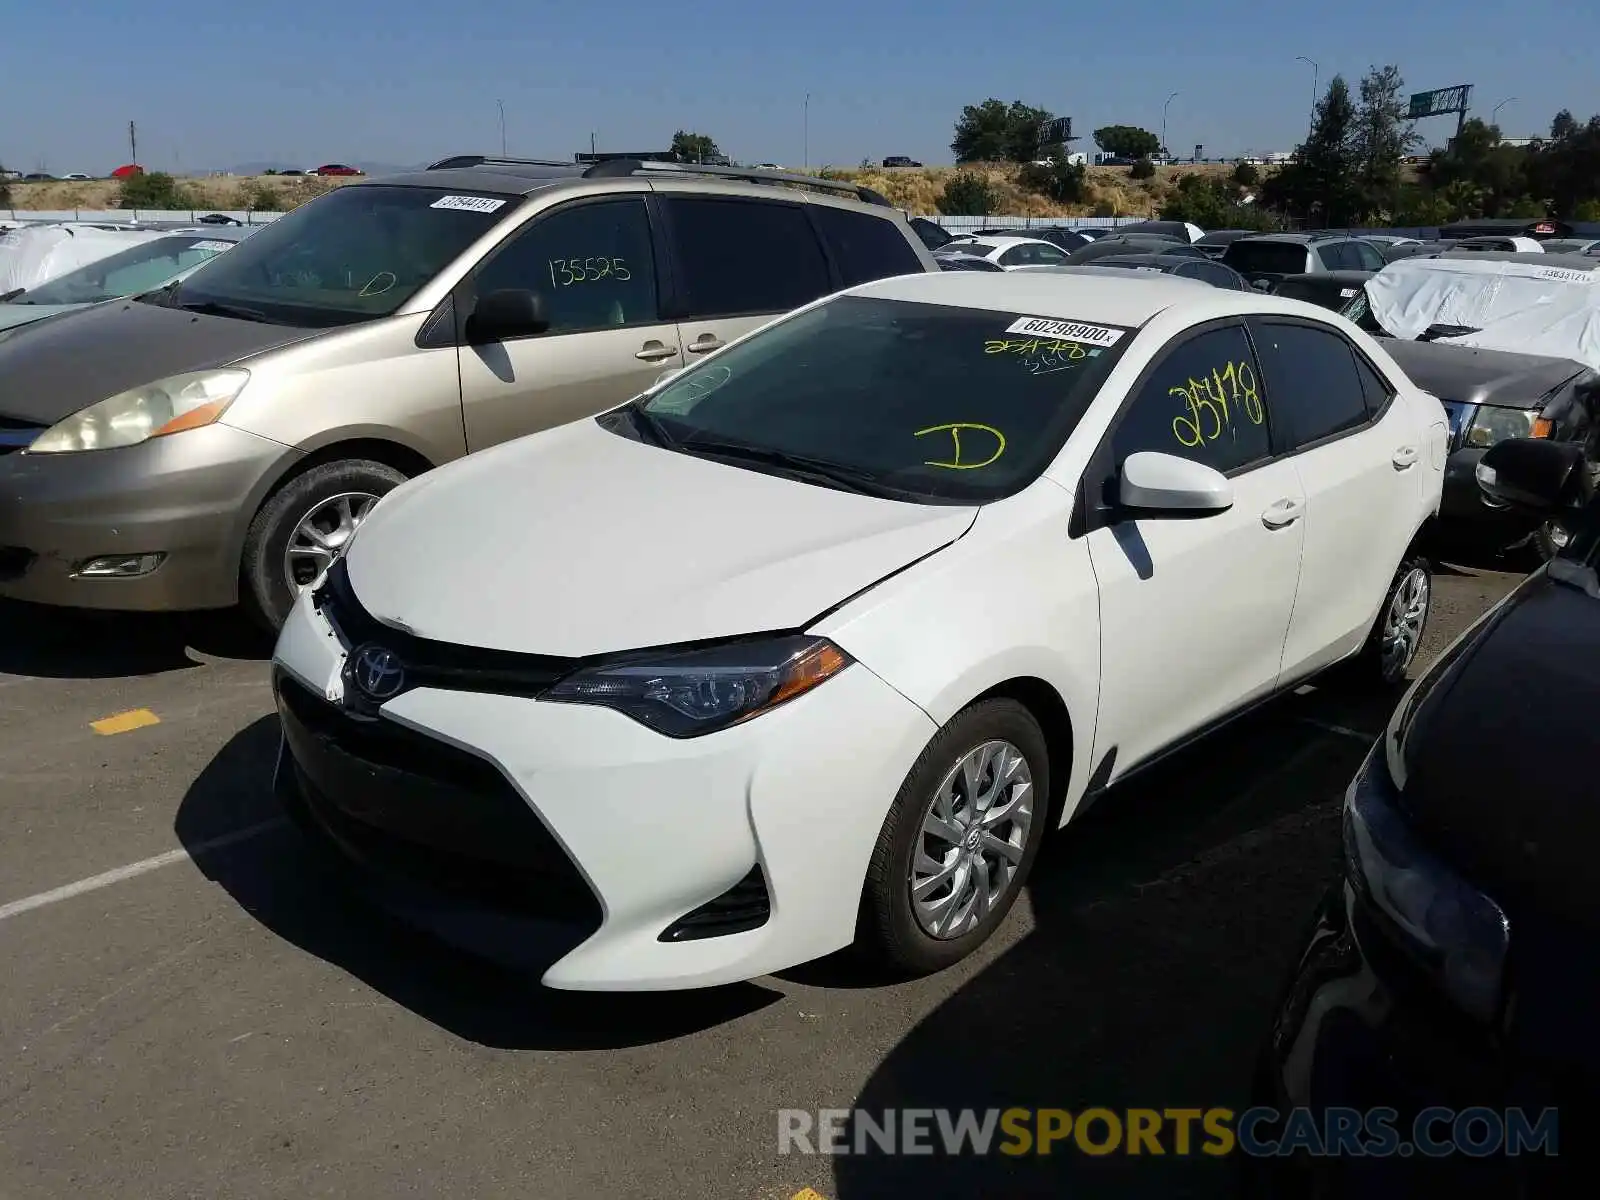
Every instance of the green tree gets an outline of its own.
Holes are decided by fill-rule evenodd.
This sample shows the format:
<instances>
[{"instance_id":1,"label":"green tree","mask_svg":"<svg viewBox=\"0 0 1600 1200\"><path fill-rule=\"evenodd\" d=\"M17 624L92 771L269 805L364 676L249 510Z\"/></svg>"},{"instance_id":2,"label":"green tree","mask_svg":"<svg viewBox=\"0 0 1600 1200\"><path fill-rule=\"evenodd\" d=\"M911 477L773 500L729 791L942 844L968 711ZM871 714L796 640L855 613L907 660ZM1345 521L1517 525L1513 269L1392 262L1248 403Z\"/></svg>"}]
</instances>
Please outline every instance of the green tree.
<instances>
[{"instance_id":1,"label":"green tree","mask_svg":"<svg viewBox=\"0 0 1600 1200\"><path fill-rule=\"evenodd\" d=\"M1160 219L1167 220L1189 221L1205 229L1240 229L1269 230L1279 227L1273 215L1254 204L1244 204L1240 187L1229 180L1197 174L1184 174L1160 211Z\"/></svg>"},{"instance_id":2,"label":"green tree","mask_svg":"<svg viewBox=\"0 0 1600 1200\"><path fill-rule=\"evenodd\" d=\"M1110 156L1136 159L1149 158L1161 149L1159 136L1143 128L1125 125L1112 125L1093 130L1093 138L1099 149Z\"/></svg>"},{"instance_id":3,"label":"green tree","mask_svg":"<svg viewBox=\"0 0 1600 1200\"><path fill-rule=\"evenodd\" d=\"M991 214L998 205L998 196L995 189L986 177L978 173L961 171L950 178L936 202L939 212L948 216L985 216Z\"/></svg>"},{"instance_id":4,"label":"green tree","mask_svg":"<svg viewBox=\"0 0 1600 1200\"><path fill-rule=\"evenodd\" d=\"M1394 217L1396 224L1403 226L1437 226L1452 220L1454 215L1449 209L1448 203L1429 187L1417 184L1402 185L1397 197Z\"/></svg>"},{"instance_id":5,"label":"green tree","mask_svg":"<svg viewBox=\"0 0 1600 1200\"><path fill-rule=\"evenodd\" d=\"M1019 100L1008 104L998 99L990 98L977 105L965 105L955 124L951 147L958 163L1009 161L1028 164L1039 157L1042 126L1053 117L1047 110L1030 106Z\"/></svg>"},{"instance_id":6,"label":"green tree","mask_svg":"<svg viewBox=\"0 0 1600 1200\"><path fill-rule=\"evenodd\" d=\"M4 206L9 207L11 203L11 193L9 180L5 178L6 170L3 164L0 164L0 206Z\"/></svg>"},{"instance_id":7,"label":"green tree","mask_svg":"<svg viewBox=\"0 0 1600 1200\"><path fill-rule=\"evenodd\" d=\"M1600 116L1593 116L1581 124L1565 109L1552 122L1552 137L1526 157L1529 191L1549 204L1551 210L1560 215L1571 215L1588 202L1600 199Z\"/></svg>"},{"instance_id":8,"label":"green tree","mask_svg":"<svg viewBox=\"0 0 1600 1200\"><path fill-rule=\"evenodd\" d=\"M1600 198L1584 200L1572 210L1571 216L1573 220L1582 221L1600 222Z\"/></svg>"},{"instance_id":9,"label":"green tree","mask_svg":"<svg viewBox=\"0 0 1600 1200\"><path fill-rule=\"evenodd\" d=\"M1403 97L1404 81L1397 66L1371 67L1359 84L1359 102L1350 139L1359 209L1358 219L1367 219L1383 213L1392 213L1397 206L1402 161L1407 154L1421 144L1421 138L1406 122L1407 103Z\"/></svg>"},{"instance_id":10,"label":"green tree","mask_svg":"<svg viewBox=\"0 0 1600 1200\"><path fill-rule=\"evenodd\" d=\"M1147 157L1141 157L1134 162L1129 171L1130 178L1136 180L1145 180L1154 178L1156 174L1155 164Z\"/></svg>"},{"instance_id":11,"label":"green tree","mask_svg":"<svg viewBox=\"0 0 1600 1200\"><path fill-rule=\"evenodd\" d=\"M1247 161L1239 161L1229 176L1230 181L1241 188L1253 188L1259 185L1261 178L1261 173L1256 165Z\"/></svg>"},{"instance_id":12,"label":"green tree","mask_svg":"<svg viewBox=\"0 0 1600 1200\"><path fill-rule=\"evenodd\" d=\"M1446 149L1435 151L1430 158L1428 176L1431 185L1439 194L1448 196L1452 205L1466 205L1476 210L1469 215L1497 216L1507 214L1511 206L1534 190L1529 173L1533 158L1525 148L1502 145L1498 128L1474 118L1467 121Z\"/></svg>"},{"instance_id":13,"label":"green tree","mask_svg":"<svg viewBox=\"0 0 1600 1200\"><path fill-rule=\"evenodd\" d=\"M1039 193L1059 204L1082 204L1088 199L1090 190L1087 183L1087 168L1081 163L1075 164L1068 162L1068 153L1064 145L1045 147L1045 157L1051 161L1049 166L1026 165L1019 174L1019 184L1025 190Z\"/></svg>"},{"instance_id":14,"label":"green tree","mask_svg":"<svg viewBox=\"0 0 1600 1200\"><path fill-rule=\"evenodd\" d=\"M149 172L133 175L121 182L118 207L125 209L171 210L193 209L196 205L196 198L189 187L180 183L166 172Z\"/></svg>"},{"instance_id":15,"label":"green tree","mask_svg":"<svg viewBox=\"0 0 1600 1200\"><path fill-rule=\"evenodd\" d=\"M671 145L672 156L677 161L687 163L705 163L721 157L721 153L713 139L707 135L680 130L674 134Z\"/></svg>"},{"instance_id":16,"label":"green tree","mask_svg":"<svg viewBox=\"0 0 1600 1200\"><path fill-rule=\"evenodd\" d=\"M1323 98L1318 102L1308 139L1298 147L1294 160L1265 181L1261 190L1264 202L1325 228L1351 225L1361 205L1355 182L1355 163L1351 145L1357 112L1343 76L1335 76Z\"/></svg>"}]
</instances>

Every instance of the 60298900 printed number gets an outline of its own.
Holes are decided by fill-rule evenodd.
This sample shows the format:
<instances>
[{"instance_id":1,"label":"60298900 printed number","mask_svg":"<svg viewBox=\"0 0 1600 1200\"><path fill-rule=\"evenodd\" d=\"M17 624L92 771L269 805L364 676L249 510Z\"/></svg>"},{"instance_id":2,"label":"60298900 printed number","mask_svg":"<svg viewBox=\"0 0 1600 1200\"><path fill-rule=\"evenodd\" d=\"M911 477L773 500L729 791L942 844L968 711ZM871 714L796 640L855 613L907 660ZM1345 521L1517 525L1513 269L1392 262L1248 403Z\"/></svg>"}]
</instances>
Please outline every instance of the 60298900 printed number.
<instances>
[{"instance_id":1,"label":"60298900 printed number","mask_svg":"<svg viewBox=\"0 0 1600 1200\"><path fill-rule=\"evenodd\" d=\"M1232 425L1235 414L1242 412L1245 419L1256 425L1263 424L1265 417L1259 396L1257 380L1249 363L1229 363L1223 368L1213 370L1199 381L1191 377L1185 386L1169 387L1169 395L1181 399L1185 411L1173 419L1172 426L1176 438L1181 445L1192 448L1217 439Z\"/></svg>"}]
</instances>

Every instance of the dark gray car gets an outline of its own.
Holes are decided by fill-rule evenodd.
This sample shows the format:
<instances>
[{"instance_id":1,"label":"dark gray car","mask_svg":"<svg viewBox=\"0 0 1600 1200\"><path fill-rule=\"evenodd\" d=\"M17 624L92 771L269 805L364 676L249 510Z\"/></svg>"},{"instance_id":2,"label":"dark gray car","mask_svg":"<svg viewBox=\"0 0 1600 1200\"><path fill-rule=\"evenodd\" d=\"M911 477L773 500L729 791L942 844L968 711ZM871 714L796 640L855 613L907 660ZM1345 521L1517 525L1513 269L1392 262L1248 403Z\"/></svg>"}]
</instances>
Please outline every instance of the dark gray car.
<instances>
[{"instance_id":1,"label":"dark gray car","mask_svg":"<svg viewBox=\"0 0 1600 1200\"><path fill-rule=\"evenodd\" d=\"M1254 285L1265 284L1267 291L1288 276L1345 270L1379 271L1386 263L1375 244L1341 233L1259 235L1235 240L1227 248L1220 261L1236 270Z\"/></svg>"}]
</instances>

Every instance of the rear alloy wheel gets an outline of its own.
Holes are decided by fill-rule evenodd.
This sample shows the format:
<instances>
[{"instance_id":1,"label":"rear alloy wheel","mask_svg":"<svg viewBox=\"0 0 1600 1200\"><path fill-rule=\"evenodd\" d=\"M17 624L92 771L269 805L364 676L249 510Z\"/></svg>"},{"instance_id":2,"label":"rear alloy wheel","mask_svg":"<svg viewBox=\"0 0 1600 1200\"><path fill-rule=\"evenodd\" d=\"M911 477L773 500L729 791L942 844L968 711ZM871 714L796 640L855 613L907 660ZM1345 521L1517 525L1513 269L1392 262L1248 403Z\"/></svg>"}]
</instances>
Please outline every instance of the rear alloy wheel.
<instances>
[{"instance_id":1,"label":"rear alloy wheel","mask_svg":"<svg viewBox=\"0 0 1600 1200\"><path fill-rule=\"evenodd\" d=\"M1362 653L1369 676L1386 687L1396 687L1402 683L1419 650L1431 603L1431 569L1427 558L1413 557L1402 562L1386 595L1377 620Z\"/></svg>"},{"instance_id":2,"label":"rear alloy wheel","mask_svg":"<svg viewBox=\"0 0 1600 1200\"><path fill-rule=\"evenodd\" d=\"M857 945L868 957L900 974L925 974L953 964L981 945L1005 918L1027 878L1048 820L1049 761L1043 732L1029 711L1015 700L997 699L979 703L957 715L934 737L910 771L884 823L865 881Z\"/></svg>"},{"instance_id":3,"label":"rear alloy wheel","mask_svg":"<svg viewBox=\"0 0 1600 1200\"><path fill-rule=\"evenodd\" d=\"M281 626L300 591L316 580L331 564L378 500L407 478L399 470L370 460L348 460L319 465L288 481L258 512L247 533L241 565L243 602L255 620L272 631Z\"/></svg>"}]
</instances>

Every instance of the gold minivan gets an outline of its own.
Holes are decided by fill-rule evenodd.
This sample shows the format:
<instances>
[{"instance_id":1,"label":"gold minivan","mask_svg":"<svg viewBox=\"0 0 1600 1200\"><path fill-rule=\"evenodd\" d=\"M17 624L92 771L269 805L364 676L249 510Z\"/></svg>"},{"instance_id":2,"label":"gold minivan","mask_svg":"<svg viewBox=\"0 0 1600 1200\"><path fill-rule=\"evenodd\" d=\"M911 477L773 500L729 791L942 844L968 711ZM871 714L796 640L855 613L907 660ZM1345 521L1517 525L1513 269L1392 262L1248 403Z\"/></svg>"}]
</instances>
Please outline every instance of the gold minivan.
<instances>
[{"instance_id":1,"label":"gold minivan","mask_svg":"<svg viewBox=\"0 0 1600 1200\"><path fill-rule=\"evenodd\" d=\"M876 278L939 269L903 216L877 193L846 183L772 172L622 159L587 166L464 155L415 173L348 184L285 215L174 286L0 332L0 596L84 608L146 610L245 606L269 625L279 624L299 590L319 575L377 499L406 478L485 447L615 407L672 369L826 293Z\"/></svg>"}]
</instances>

